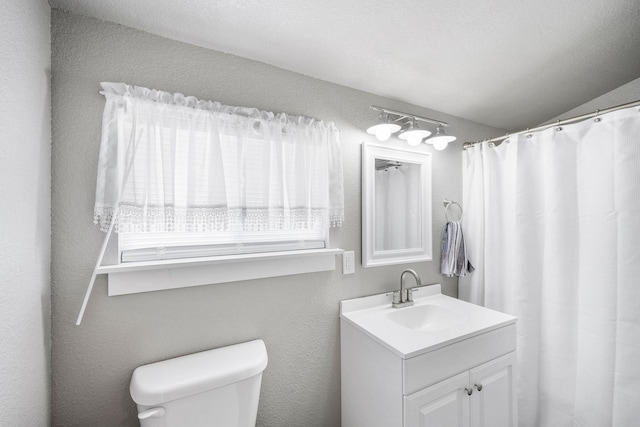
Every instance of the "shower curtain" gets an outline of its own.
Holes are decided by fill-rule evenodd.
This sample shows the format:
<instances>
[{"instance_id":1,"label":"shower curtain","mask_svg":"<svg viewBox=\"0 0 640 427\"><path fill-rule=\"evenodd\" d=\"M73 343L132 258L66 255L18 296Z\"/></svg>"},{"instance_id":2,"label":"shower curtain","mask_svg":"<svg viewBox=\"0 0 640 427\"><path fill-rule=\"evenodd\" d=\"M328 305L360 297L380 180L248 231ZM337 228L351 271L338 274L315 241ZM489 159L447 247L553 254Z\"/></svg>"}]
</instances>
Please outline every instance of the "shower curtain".
<instances>
[{"instance_id":1,"label":"shower curtain","mask_svg":"<svg viewBox=\"0 0 640 427\"><path fill-rule=\"evenodd\" d=\"M617 111L578 123L513 137L498 146L485 142L469 148L463 152L464 220L469 255L478 269L472 274L460 279L460 298L518 316L518 357L517 376L519 408L519 427L606 426L622 427L637 426L640 421L640 110L635 107Z\"/></svg>"}]
</instances>

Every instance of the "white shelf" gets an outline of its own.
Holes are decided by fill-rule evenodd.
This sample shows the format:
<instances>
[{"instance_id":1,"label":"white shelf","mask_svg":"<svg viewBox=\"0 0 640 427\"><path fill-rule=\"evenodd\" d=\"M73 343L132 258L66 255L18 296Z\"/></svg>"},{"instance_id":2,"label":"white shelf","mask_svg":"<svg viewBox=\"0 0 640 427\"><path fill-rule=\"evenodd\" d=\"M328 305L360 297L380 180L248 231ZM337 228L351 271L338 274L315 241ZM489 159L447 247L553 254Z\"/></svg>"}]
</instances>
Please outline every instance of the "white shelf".
<instances>
[{"instance_id":1,"label":"white shelf","mask_svg":"<svg viewBox=\"0 0 640 427\"><path fill-rule=\"evenodd\" d=\"M249 254L141 262L132 262L98 267L96 274L108 274L108 295L112 296L203 285L306 273L335 270L335 255L344 253L342 249L335 248ZM242 268L238 268L238 264L242 264Z\"/></svg>"}]
</instances>

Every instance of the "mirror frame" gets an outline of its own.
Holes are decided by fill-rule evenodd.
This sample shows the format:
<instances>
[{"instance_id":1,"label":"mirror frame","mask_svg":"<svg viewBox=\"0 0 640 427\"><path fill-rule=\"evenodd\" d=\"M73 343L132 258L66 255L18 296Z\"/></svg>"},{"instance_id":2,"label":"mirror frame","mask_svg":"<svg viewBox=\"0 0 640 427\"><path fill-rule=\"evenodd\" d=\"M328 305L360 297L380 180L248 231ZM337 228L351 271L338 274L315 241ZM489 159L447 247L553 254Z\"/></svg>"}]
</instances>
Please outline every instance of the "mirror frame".
<instances>
[{"instance_id":1,"label":"mirror frame","mask_svg":"<svg viewBox=\"0 0 640 427\"><path fill-rule=\"evenodd\" d=\"M432 241L432 170L431 153L390 147L364 142L362 146L362 263L364 267L371 267L427 261L433 260ZM383 159L420 165L420 187L419 192L421 200L419 201L420 217L419 231L422 244L419 248L388 250L375 250L375 172L375 159Z\"/></svg>"}]
</instances>

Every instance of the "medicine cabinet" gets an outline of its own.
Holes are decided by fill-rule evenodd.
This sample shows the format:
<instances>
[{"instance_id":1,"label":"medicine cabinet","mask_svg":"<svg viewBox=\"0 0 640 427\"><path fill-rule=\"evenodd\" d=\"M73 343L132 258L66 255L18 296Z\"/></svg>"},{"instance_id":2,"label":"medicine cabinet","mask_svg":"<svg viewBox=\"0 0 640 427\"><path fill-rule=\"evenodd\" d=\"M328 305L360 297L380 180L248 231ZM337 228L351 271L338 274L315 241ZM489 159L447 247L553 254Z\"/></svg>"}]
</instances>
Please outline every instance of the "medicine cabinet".
<instances>
[{"instance_id":1,"label":"medicine cabinet","mask_svg":"<svg viewBox=\"0 0 640 427\"><path fill-rule=\"evenodd\" d=\"M363 267L370 267L432 260L431 165L431 153L394 148L363 142L362 165L362 222L363 226L362 241Z\"/></svg>"}]
</instances>

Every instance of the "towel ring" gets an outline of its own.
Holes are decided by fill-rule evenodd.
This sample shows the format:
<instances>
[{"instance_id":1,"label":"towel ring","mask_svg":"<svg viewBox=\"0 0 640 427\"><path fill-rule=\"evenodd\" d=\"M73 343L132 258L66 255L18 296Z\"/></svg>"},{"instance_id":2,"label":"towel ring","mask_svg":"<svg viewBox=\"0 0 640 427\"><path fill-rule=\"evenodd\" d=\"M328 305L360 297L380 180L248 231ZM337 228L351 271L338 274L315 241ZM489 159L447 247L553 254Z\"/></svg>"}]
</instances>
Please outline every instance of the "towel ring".
<instances>
[{"instance_id":1,"label":"towel ring","mask_svg":"<svg viewBox=\"0 0 640 427\"><path fill-rule=\"evenodd\" d=\"M463 214L463 210L461 206L457 201L445 199L444 201L445 211L445 217L447 221L461 221L462 219ZM457 219L451 219L449 215L450 213L450 208L452 205L456 205L459 209L460 211L459 218Z\"/></svg>"}]
</instances>

